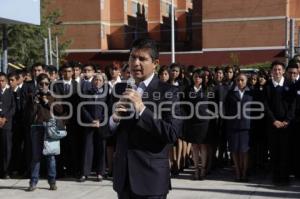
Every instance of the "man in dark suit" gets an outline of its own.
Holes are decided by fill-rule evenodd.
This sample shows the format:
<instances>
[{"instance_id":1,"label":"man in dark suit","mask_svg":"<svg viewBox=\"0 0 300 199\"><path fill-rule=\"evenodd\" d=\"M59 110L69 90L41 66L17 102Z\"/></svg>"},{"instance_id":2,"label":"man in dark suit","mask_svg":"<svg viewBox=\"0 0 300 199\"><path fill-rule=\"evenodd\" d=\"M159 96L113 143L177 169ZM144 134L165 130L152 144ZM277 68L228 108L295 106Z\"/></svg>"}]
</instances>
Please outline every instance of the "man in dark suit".
<instances>
[{"instance_id":1,"label":"man in dark suit","mask_svg":"<svg viewBox=\"0 0 300 199\"><path fill-rule=\"evenodd\" d=\"M138 86L137 90L130 88L126 88L119 101L115 104L115 108L109 122L109 127L112 132L116 133L116 150L114 159L113 180L113 188L117 192L120 199L127 198L133 199L138 198L166 198L170 187L170 176L168 156L170 147L180 136L181 122L173 117L180 114L179 106L174 106L174 111L170 111L173 103L178 101L177 90L176 88L160 81L158 77L154 74L156 66L159 64L159 54L157 45L153 40L147 39L141 39L134 42L130 52L129 65L132 76L135 80ZM128 105L129 102L134 107L133 118L129 119L125 119L121 116L127 115L132 110Z\"/></svg>"},{"instance_id":2,"label":"man in dark suit","mask_svg":"<svg viewBox=\"0 0 300 199\"><path fill-rule=\"evenodd\" d=\"M24 170L26 167L24 155L24 145L25 137L24 126L25 128L24 121L24 103L23 105L24 100L23 96L21 94L22 84L19 73L15 71L8 74L9 84L13 92L16 107L15 108L15 113L13 119L12 129L13 135L12 141L13 143L12 154L11 165L10 170L14 173L23 174Z\"/></svg>"},{"instance_id":3,"label":"man in dark suit","mask_svg":"<svg viewBox=\"0 0 300 199\"><path fill-rule=\"evenodd\" d=\"M271 161L273 169L273 180L274 184L285 185L289 183L289 166L288 162L289 158L289 137L290 133L289 130L290 124L294 116L295 107L294 98L292 95L290 84L284 77L283 75L285 71L285 66L282 62L274 61L271 66L272 78L266 85L266 99L265 108L269 125L270 145L270 149Z\"/></svg>"},{"instance_id":4,"label":"man in dark suit","mask_svg":"<svg viewBox=\"0 0 300 199\"><path fill-rule=\"evenodd\" d=\"M69 104L63 104L63 116L69 119L64 120L68 134L65 138L61 140L61 153L58 159L57 164L58 172L58 176L62 176L66 174L69 174L75 177L78 177L80 171L81 151L82 150L81 141L82 140L80 136L81 130L77 121L77 107L80 101L77 90L78 88L78 83L72 78L73 74L73 70L70 64L66 64L61 67L62 79L52 83L53 84L50 88L56 96L55 97L63 102ZM67 169L65 172L63 169L65 166Z\"/></svg>"},{"instance_id":5,"label":"man in dark suit","mask_svg":"<svg viewBox=\"0 0 300 199\"><path fill-rule=\"evenodd\" d=\"M300 164L299 153L300 149L299 145L300 135L298 131L299 131L300 125L300 84L299 75L298 64L294 61L295 62L290 62L287 68L287 78L291 81L292 85L292 87L295 99L295 116L291 122L289 130L290 130L290 161L289 163L291 168L291 174L294 174L297 179L300 179Z\"/></svg>"},{"instance_id":6,"label":"man in dark suit","mask_svg":"<svg viewBox=\"0 0 300 199\"><path fill-rule=\"evenodd\" d=\"M10 178L9 176L8 169L11 157L12 143L12 119L15 112L15 107L14 96L12 91L8 85L7 77L5 73L0 72L0 170L1 174L4 179L8 179Z\"/></svg>"}]
</instances>

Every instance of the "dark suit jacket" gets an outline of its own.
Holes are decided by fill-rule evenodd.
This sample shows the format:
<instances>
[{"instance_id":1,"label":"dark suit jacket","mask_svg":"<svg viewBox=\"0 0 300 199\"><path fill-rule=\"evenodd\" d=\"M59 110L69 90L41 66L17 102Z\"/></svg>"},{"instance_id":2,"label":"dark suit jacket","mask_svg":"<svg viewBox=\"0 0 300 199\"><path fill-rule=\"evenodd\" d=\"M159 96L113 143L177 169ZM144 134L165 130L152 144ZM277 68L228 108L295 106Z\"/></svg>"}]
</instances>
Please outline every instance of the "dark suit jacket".
<instances>
[{"instance_id":1,"label":"dark suit jacket","mask_svg":"<svg viewBox=\"0 0 300 199\"><path fill-rule=\"evenodd\" d=\"M252 116L250 111L246 112L245 111L247 118L243 113L245 108L249 109L252 106L248 105L244 107L245 103L253 101L253 95L252 91L245 91L242 99L241 99L238 91L234 91L234 89L233 89L228 92L225 102L225 115L230 117L237 116L233 119L226 119L226 124L227 132L230 133L233 131L248 130L250 130L251 126L251 121L248 117ZM240 113L238 113L238 110L240 110Z\"/></svg>"},{"instance_id":2,"label":"dark suit jacket","mask_svg":"<svg viewBox=\"0 0 300 199\"><path fill-rule=\"evenodd\" d=\"M66 121L64 122L68 125L73 125L78 123L77 120L77 107L80 101L80 98L77 91L78 87L78 83L74 80L72 80L71 85L72 83L71 92L70 90L71 96L69 97L60 98L60 101L64 102L68 102L71 103L71 106L73 110L73 113L71 117L68 121ZM65 93L64 86L63 82L58 82L53 85L53 93L56 95L68 95L68 93ZM63 105L63 113L62 115L66 116L70 114L70 107L67 105Z\"/></svg>"},{"instance_id":3,"label":"dark suit jacket","mask_svg":"<svg viewBox=\"0 0 300 199\"><path fill-rule=\"evenodd\" d=\"M115 132L117 134L116 147L116 151L114 159L114 167L113 188L119 193L123 192L126 180L129 180L131 190L138 195L162 195L168 193L170 186L170 176L168 155L171 144L175 142L180 135L181 121L174 119L170 110L162 112L162 119L156 119L154 113L155 107L145 103L146 108L142 114L138 119L122 120ZM158 107L161 102L169 102L169 104L162 107L171 108L172 103L178 101L178 97L176 95L177 89L170 85L159 81L158 77L154 75L154 77L144 92L143 102L152 102ZM180 115L180 109L177 105L175 109L176 115ZM166 98L165 94L169 91L171 98ZM153 97L153 92L156 97L160 94L160 98ZM160 107L158 111L163 110ZM144 97L148 95L148 98Z\"/></svg>"},{"instance_id":4,"label":"dark suit jacket","mask_svg":"<svg viewBox=\"0 0 300 199\"><path fill-rule=\"evenodd\" d=\"M296 106L295 104L295 115L294 122L295 122L299 124L300 124L300 80L298 80L294 85L293 91L294 93Z\"/></svg>"},{"instance_id":5,"label":"dark suit jacket","mask_svg":"<svg viewBox=\"0 0 300 199\"><path fill-rule=\"evenodd\" d=\"M289 122L294 118L295 108L295 102L290 82L288 82L285 78L283 86L278 89L280 90L276 90L271 80L267 83L265 91L265 107L267 118L269 122L270 126L276 120Z\"/></svg>"},{"instance_id":6,"label":"dark suit jacket","mask_svg":"<svg viewBox=\"0 0 300 199\"><path fill-rule=\"evenodd\" d=\"M13 92L10 88L7 88L1 96L0 94L0 100L1 104L0 106L2 110L1 112L0 110L0 115L1 117L5 117L7 120L7 121L3 127L1 128L11 130L12 126L12 119L15 112L15 104Z\"/></svg>"},{"instance_id":7,"label":"dark suit jacket","mask_svg":"<svg viewBox=\"0 0 300 199\"><path fill-rule=\"evenodd\" d=\"M105 116L108 117L108 115L105 115L103 105L91 104L87 104L89 105L84 105L81 110L82 120L87 123L92 123L93 120L99 120L99 122L102 122L103 121ZM92 96L94 96L93 97L86 99L84 99L84 101L91 102L104 102L106 105L108 97L107 94L108 94L107 90L104 89L104 85L101 89L100 87L101 92L98 93L96 88L93 87L89 92L88 94ZM101 96L97 97L97 94Z\"/></svg>"}]
</instances>

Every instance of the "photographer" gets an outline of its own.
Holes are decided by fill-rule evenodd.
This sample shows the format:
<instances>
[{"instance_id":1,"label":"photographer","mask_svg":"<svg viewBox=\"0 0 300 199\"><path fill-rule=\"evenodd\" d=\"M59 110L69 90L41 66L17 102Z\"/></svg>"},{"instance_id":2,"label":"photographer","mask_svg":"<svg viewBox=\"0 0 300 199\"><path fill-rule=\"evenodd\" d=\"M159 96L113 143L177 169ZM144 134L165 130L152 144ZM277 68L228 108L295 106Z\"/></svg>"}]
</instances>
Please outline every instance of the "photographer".
<instances>
[{"instance_id":1,"label":"photographer","mask_svg":"<svg viewBox=\"0 0 300 199\"><path fill-rule=\"evenodd\" d=\"M43 144L45 136L45 132L43 122L48 122L51 117L50 109L51 105L55 100L51 95L49 88L50 81L49 77L45 74L40 74L37 78L37 83L38 89L35 95L31 96L31 100L28 104L32 113L31 117L32 121L31 130L32 154L31 169L30 185L27 191L34 191L38 182L39 178L40 162L43 148ZM47 162L48 174L48 182L50 186L50 190L57 190L56 183L56 164L54 155L46 155ZM51 113L55 115L62 112L62 107L58 105L54 105L54 112L56 113Z\"/></svg>"}]
</instances>

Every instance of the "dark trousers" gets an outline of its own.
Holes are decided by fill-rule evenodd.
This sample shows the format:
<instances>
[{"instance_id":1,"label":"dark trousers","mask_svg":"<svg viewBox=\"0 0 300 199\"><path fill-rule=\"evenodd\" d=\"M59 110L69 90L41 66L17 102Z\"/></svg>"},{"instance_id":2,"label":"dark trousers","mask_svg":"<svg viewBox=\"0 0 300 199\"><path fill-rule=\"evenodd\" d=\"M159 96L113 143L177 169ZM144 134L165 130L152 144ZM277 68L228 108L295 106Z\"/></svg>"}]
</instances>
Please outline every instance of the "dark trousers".
<instances>
[{"instance_id":1,"label":"dark trousers","mask_svg":"<svg viewBox=\"0 0 300 199\"><path fill-rule=\"evenodd\" d=\"M78 176L82 169L81 167L82 161L83 139L82 133L83 129L81 127L74 123L67 125L67 131L68 135L63 139L61 141L61 155L57 156L57 160L58 176L63 176L65 173L64 168L68 169L67 170L66 173L75 177L79 177Z\"/></svg>"},{"instance_id":2,"label":"dark trousers","mask_svg":"<svg viewBox=\"0 0 300 199\"><path fill-rule=\"evenodd\" d=\"M0 128L0 167L1 175L4 175L8 174L8 169L10 162L11 158L12 142L12 134L11 130L5 129Z\"/></svg>"},{"instance_id":3,"label":"dark trousers","mask_svg":"<svg viewBox=\"0 0 300 199\"><path fill-rule=\"evenodd\" d=\"M166 199L167 197L166 195L156 196L142 196L134 194L134 193L127 190L128 191L121 192L123 193L118 193L118 199Z\"/></svg>"},{"instance_id":4,"label":"dark trousers","mask_svg":"<svg viewBox=\"0 0 300 199\"><path fill-rule=\"evenodd\" d=\"M300 123L299 121L297 122L292 123L290 130L290 169L291 173L295 175L298 178L300 178L300 145L299 143L300 139L300 135L299 131L300 127Z\"/></svg>"},{"instance_id":5,"label":"dark trousers","mask_svg":"<svg viewBox=\"0 0 300 199\"><path fill-rule=\"evenodd\" d=\"M289 132L287 128L279 129L272 128L270 132L270 148L271 160L273 171L273 181L284 181L288 180L289 172Z\"/></svg>"},{"instance_id":6,"label":"dark trousers","mask_svg":"<svg viewBox=\"0 0 300 199\"><path fill-rule=\"evenodd\" d=\"M20 174L24 174L22 173L25 172L26 164L26 157L24 149L25 145L25 136L26 134L24 129L24 125L19 121L17 121L17 122L13 124L13 128L12 130L13 134L12 141L13 144L12 149L11 170L12 171L16 171Z\"/></svg>"},{"instance_id":7,"label":"dark trousers","mask_svg":"<svg viewBox=\"0 0 300 199\"><path fill-rule=\"evenodd\" d=\"M124 189L122 192L118 192L118 199L166 199L167 197L167 195L145 195L147 196L142 195L138 195L134 193L131 189L129 180L128 173L126 173Z\"/></svg>"},{"instance_id":8,"label":"dark trousers","mask_svg":"<svg viewBox=\"0 0 300 199\"><path fill-rule=\"evenodd\" d=\"M101 137L101 133L96 129L98 128L86 128L84 132L84 143L83 164L83 170L82 174L86 176L88 176L90 173L92 169L93 161L94 159L95 170L97 174L99 174L104 175L105 169L105 140Z\"/></svg>"}]
</instances>

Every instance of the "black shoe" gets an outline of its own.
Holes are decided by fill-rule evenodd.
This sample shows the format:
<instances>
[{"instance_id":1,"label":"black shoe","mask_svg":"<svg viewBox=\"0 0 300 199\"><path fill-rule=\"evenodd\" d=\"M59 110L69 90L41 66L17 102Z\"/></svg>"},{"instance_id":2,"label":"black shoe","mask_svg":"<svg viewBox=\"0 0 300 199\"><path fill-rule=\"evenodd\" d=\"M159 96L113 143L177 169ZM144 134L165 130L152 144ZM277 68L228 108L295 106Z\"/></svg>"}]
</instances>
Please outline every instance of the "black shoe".
<instances>
[{"instance_id":1,"label":"black shoe","mask_svg":"<svg viewBox=\"0 0 300 199\"><path fill-rule=\"evenodd\" d=\"M243 178L242 179L241 177L240 182L244 182L245 183L249 182L249 179L246 177Z\"/></svg>"},{"instance_id":2,"label":"black shoe","mask_svg":"<svg viewBox=\"0 0 300 199\"><path fill-rule=\"evenodd\" d=\"M51 184L50 185L49 191L50 190L57 190L57 187L55 183Z\"/></svg>"},{"instance_id":3,"label":"black shoe","mask_svg":"<svg viewBox=\"0 0 300 199\"><path fill-rule=\"evenodd\" d=\"M78 180L78 182L85 182L87 180L87 176L81 176Z\"/></svg>"},{"instance_id":4,"label":"black shoe","mask_svg":"<svg viewBox=\"0 0 300 199\"><path fill-rule=\"evenodd\" d=\"M26 191L31 192L35 190L36 190L36 185L30 185L27 189Z\"/></svg>"}]
</instances>

